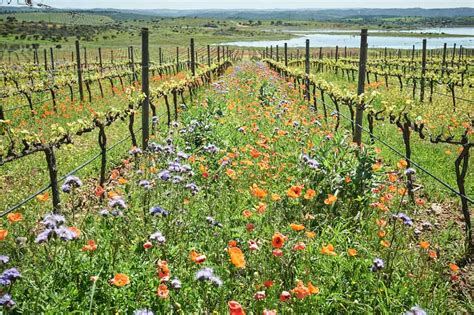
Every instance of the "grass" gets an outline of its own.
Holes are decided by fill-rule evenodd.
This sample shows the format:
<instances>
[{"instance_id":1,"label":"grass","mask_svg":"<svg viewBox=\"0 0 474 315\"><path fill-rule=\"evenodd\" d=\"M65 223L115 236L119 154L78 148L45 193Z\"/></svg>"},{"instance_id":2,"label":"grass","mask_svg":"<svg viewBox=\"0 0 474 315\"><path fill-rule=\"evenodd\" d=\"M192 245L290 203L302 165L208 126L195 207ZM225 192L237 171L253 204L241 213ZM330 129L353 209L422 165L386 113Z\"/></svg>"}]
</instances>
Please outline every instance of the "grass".
<instances>
[{"instance_id":1,"label":"grass","mask_svg":"<svg viewBox=\"0 0 474 315\"><path fill-rule=\"evenodd\" d=\"M129 157L127 162L111 173L106 189L109 197L120 195L127 207L122 209L94 196L94 181L87 181L68 195L63 195L62 213L65 217L65 226L79 228L82 233L66 243L54 237L38 244L34 239L47 227L37 222L50 211L46 204L23 211L23 220L2 219L1 226L9 231L2 241L2 253L12 257L6 268L17 267L23 276L7 288L16 302L12 312L37 313L63 312L130 313L140 309L150 309L157 313L226 313L230 302L252 314L274 309L281 313L401 313L417 305L431 313L472 312L472 301L462 299L451 289L460 273L451 263L460 255L460 235L456 230L424 231L416 238L413 230L425 219L414 216L414 226L391 216L402 211L412 216L415 209L398 190L404 186L403 176L390 164L379 165L373 148L369 146L362 150L352 146L348 130L333 132L333 124L316 124L318 117L307 105L295 88L261 64L243 63L237 65L211 87L200 92L181 114L178 125L152 138L163 148L152 153ZM313 170L301 154L306 154L320 164ZM162 180L167 169L175 176L173 181ZM285 290L292 297L284 302L279 298ZM177 172L175 162L191 167ZM16 237L27 237L26 243L15 243ZM374 263L376 257L386 262L383 267ZM106 218L98 213L105 208L109 214ZM97 247L85 247L93 239ZM179 279L181 286L177 288L173 279ZM164 238L151 237L158 231ZM386 174L395 171L392 177Z\"/></svg>"}]
</instances>

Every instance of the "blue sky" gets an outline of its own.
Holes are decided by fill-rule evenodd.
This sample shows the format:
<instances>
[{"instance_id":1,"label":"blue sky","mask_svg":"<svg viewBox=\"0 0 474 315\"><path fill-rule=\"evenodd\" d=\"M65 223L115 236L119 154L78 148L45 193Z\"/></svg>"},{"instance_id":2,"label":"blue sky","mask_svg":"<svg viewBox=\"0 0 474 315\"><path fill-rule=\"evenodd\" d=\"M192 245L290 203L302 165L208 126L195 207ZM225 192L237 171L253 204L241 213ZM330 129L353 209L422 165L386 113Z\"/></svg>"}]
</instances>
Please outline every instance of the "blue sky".
<instances>
[{"instance_id":1,"label":"blue sky","mask_svg":"<svg viewBox=\"0 0 474 315\"><path fill-rule=\"evenodd\" d=\"M386 0L285 0L200 0L106 0L95 1L85 0L32 0L35 2L41 2L55 7L68 8L117 8L140 9L158 9L162 8L175 9L206 9L217 8L228 9L237 8L260 9L285 8L361 8L365 7L378 8L405 8L409 7L438 8L474 6L474 0L394 0L390 1ZM16 3L16 0L11 1Z\"/></svg>"}]
</instances>

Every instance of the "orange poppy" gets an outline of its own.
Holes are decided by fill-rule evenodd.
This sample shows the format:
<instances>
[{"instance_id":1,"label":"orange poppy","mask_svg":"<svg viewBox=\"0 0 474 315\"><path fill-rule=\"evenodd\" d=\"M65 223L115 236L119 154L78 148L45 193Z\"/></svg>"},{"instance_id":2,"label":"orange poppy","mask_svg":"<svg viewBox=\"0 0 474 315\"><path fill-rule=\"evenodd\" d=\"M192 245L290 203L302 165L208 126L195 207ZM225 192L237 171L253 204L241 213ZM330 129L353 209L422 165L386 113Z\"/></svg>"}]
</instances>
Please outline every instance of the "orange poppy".
<instances>
[{"instance_id":1,"label":"orange poppy","mask_svg":"<svg viewBox=\"0 0 474 315\"><path fill-rule=\"evenodd\" d=\"M349 256L352 257L356 256L357 254L357 250L352 248L349 248L348 251L347 250Z\"/></svg>"},{"instance_id":2,"label":"orange poppy","mask_svg":"<svg viewBox=\"0 0 474 315\"><path fill-rule=\"evenodd\" d=\"M249 210L244 210L242 214L245 218L249 218L254 214Z\"/></svg>"},{"instance_id":3,"label":"orange poppy","mask_svg":"<svg viewBox=\"0 0 474 315\"><path fill-rule=\"evenodd\" d=\"M258 158L261 154L259 151L254 148L250 151L250 155L254 158Z\"/></svg>"},{"instance_id":4,"label":"orange poppy","mask_svg":"<svg viewBox=\"0 0 474 315\"><path fill-rule=\"evenodd\" d=\"M280 195L279 195L275 193L271 195L272 202L273 201L277 201L281 200L281 199Z\"/></svg>"},{"instance_id":5,"label":"orange poppy","mask_svg":"<svg viewBox=\"0 0 474 315\"><path fill-rule=\"evenodd\" d=\"M232 240L228 242L228 246L231 247L236 247L237 246L237 242L234 240Z\"/></svg>"},{"instance_id":6,"label":"orange poppy","mask_svg":"<svg viewBox=\"0 0 474 315\"><path fill-rule=\"evenodd\" d=\"M6 238L8 234L8 230L4 229L0 229L0 241L6 240L4 239Z\"/></svg>"},{"instance_id":7,"label":"orange poppy","mask_svg":"<svg viewBox=\"0 0 474 315\"><path fill-rule=\"evenodd\" d=\"M228 252L230 256L232 264L234 264L235 267L240 268L245 268L246 262L245 263L245 258L243 252L237 247L232 247L228 249Z\"/></svg>"},{"instance_id":8,"label":"orange poppy","mask_svg":"<svg viewBox=\"0 0 474 315\"><path fill-rule=\"evenodd\" d=\"M7 218L10 223L14 223L19 222L23 220L23 217L21 213L11 213L7 215Z\"/></svg>"},{"instance_id":9,"label":"orange poppy","mask_svg":"<svg viewBox=\"0 0 474 315\"><path fill-rule=\"evenodd\" d=\"M377 225L381 227L385 227L387 223L388 222L384 219L377 219L376 222Z\"/></svg>"},{"instance_id":10,"label":"orange poppy","mask_svg":"<svg viewBox=\"0 0 474 315\"><path fill-rule=\"evenodd\" d=\"M230 178L232 179L236 179L237 177L236 173L235 171L231 169L227 169L226 171L226 175Z\"/></svg>"},{"instance_id":11,"label":"orange poppy","mask_svg":"<svg viewBox=\"0 0 474 315\"><path fill-rule=\"evenodd\" d=\"M429 242L423 241L422 240L419 244L422 249L428 249L430 245Z\"/></svg>"},{"instance_id":12,"label":"orange poppy","mask_svg":"<svg viewBox=\"0 0 474 315\"><path fill-rule=\"evenodd\" d=\"M334 256L338 255L335 252L334 246L333 245L329 243L327 246L323 246L321 250L321 253L327 255Z\"/></svg>"},{"instance_id":13,"label":"orange poppy","mask_svg":"<svg viewBox=\"0 0 474 315\"><path fill-rule=\"evenodd\" d=\"M99 186L96 187L95 192L95 196L97 197L101 197L105 192L104 188L103 187L99 185Z\"/></svg>"},{"instance_id":14,"label":"orange poppy","mask_svg":"<svg viewBox=\"0 0 474 315\"><path fill-rule=\"evenodd\" d=\"M264 282L264 286L267 288L269 288L273 286L274 282L272 280L268 280Z\"/></svg>"},{"instance_id":15,"label":"orange poppy","mask_svg":"<svg viewBox=\"0 0 474 315\"><path fill-rule=\"evenodd\" d=\"M115 275L113 279L111 279L110 283L118 287L122 287L125 286L130 283L130 279L129 278L126 274L120 273L119 273Z\"/></svg>"},{"instance_id":16,"label":"orange poppy","mask_svg":"<svg viewBox=\"0 0 474 315\"><path fill-rule=\"evenodd\" d=\"M299 299L303 299L311 294L309 288L305 286L303 282L298 280L297 285L294 289L291 290L292 294L293 292Z\"/></svg>"},{"instance_id":17,"label":"orange poppy","mask_svg":"<svg viewBox=\"0 0 474 315\"><path fill-rule=\"evenodd\" d=\"M266 197L267 195L267 191L258 187L256 184L253 184L251 188L251 191L252 195L258 198L262 199Z\"/></svg>"},{"instance_id":18,"label":"orange poppy","mask_svg":"<svg viewBox=\"0 0 474 315\"><path fill-rule=\"evenodd\" d=\"M305 233L307 237L311 239L315 237L316 235L316 233L312 231L308 231Z\"/></svg>"},{"instance_id":19,"label":"orange poppy","mask_svg":"<svg viewBox=\"0 0 474 315\"><path fill-rule=\"evenodd\" d=\"M199 253L193 250L190 254L190 259L194 262L198 264L199 264L205 261L206 260L206 256Z\"/></svg>"},{"instance_id":20,"label":"orange poppy","mask_svg":"<svg viewBox=\"0 0 474 315\"><path fill-rule=\"evenodd\" d=\"M316 191L312 189L308 189L305 194L304 197L304 199L308 200L312 200L316 195Z\"/></svg>"},{"instance_id":21,"label":"orange poppy","mask_svg":"<svg viewBox=\"0 0 474 315\"><path fill-rule=\"evenodd\" d=\"M115 170L112 171L111 174L110 178L113 180L117 179L119 177L120 173L119 171L115 169Z\"/></svg>"},{"instance_id":22,"label":"orange poppy","mask_svg":"<svg viewBox=\"0 0 474 315\"><path fill-rule=\"evenodd\" d=\"M38 195L37 197L36 195L36 199L39 201L44 202L49 200L49 194L47 191L46 193Z\"/></svg>"},{"instance_id":23,"label":"orange poppy","mask_svg":"<svg viewBox=\"0 0 474 315\"><path fill-rule=\"evenodd\" d=\"M157 290L157 296L163 299L167 299L169 295L169 291L167 286L164 284L160 284Z\"/></svg>"},{"instance_id":24,"label":"orange poppy","mask_svg":"<svg viewBox=\"0 0 474 315\"><path fill-rule=\"evenodd\" d=\"M319 288L311 284L313 283L310 282L309 281L307 286L310 293L311 294L318 294L320 292Z\"/></svg>"},{"instance_id":25,"label":"orange poppy","mask_svg":"<svg viewBox=\"0 0 474 315\"><path fill-rule=\"evenodd\" d=\"M403 169L407 167L408 165L407 161L403 159L402 159L397 163L397 167L400 169Z\"/></svg>"},{"instance_id":26,"label":"orange poppy","mask_svg":"<svg viewBox=\"0 0 474 315\"><path fill-rule=\"evenodd\" d=\"M299 242L295 244L293 248L293 250L297 251L300 250L304 250L306 247L305 243L301 242Z\"/></svg>"},{"instance_id":27,"label":"orange poppy","mask_svg":"<svg viewBox=\"0 0 474 315\"><path fill-rule=\"evenodd\" d=\"M460 268L455 264L454 263L450 263L449 266L451 271L454 272L459 272Z\"/></svg>"},{"instance_id":28,"label":"orange poppy","mask_svg":"<svg viewBox=\"0 0 474 315\"><path fill-rule=\"evenodd\" d=\"M256 207L256 209L257 213L262 214L266 211L267 207L268 206L264 203L259 203Z\"/></svg>"},{"instance_id":29,"label":"orange poppy","mask_svg":"<svg viewBox=\"0 0 474 315\"><path fill-rule=\"evenodd\" d=\"M125 179L126 178L121 177L118 179L118 183L123 185L124 184L125 184L129 181Z\"/></svg>"},{"instance_id":30,"label":"orange poppy","mask_svg":"<svg viewBox=\"0 0 474 315\"><path fill-rule=\"evenodd\" d=\"M79 238L81 234L81 230L76 227L68 227L69 230L74 233L75 237L75 238Z\"/></svg>"},{"instance_id":31,"label":"orange poppy","mask_svg":"<svg viewBox=\"0 0 474 315\"><path fill-rule=\"evenodd\" d=\"M386 235L386 231L383 230L379 230L377 234L379 238L384 238Z\"/></svg>"},{"instance_id":32,"label":"orange poppy","mask_svg":"<svg viewBox=\"0 0 474 315\"><path fill-rule=\"evenodd\" d=\"M163 260L159 260L157 263L157 272L158 276L162 281L165 280L165 281L169 280L170 274L170 270L168 266L167 261Z\"/></svg>"},{"instance_id":33,"label":"orange poppy","mask_svg":"<svg viewBox=\"0 0 474 315\"><path fill-rule=\"evenodd\" d=\"M97 245L95 241L93 240L89 240L88 239L87 244L82 247L82 251L87 251L92 252L96 250L97 249Z\"/></svg>"},{"instance_id":34,"label":"orange poppy","mask_svg":"<svg viewBox=\"0 0 474 315\"><path fill-rule=\"evenodd\" d=\"M385 240L381 240L380 242L381 246L382 246L386 248L390 247L391 243L389 241Z\"/></svg>"},{"instance_id":35,"label":"orange poppy","mask_svg":"<svg viewBox=\"0 0 474 315\"><path fill-rule=\"evenodd\" d=\"M235 301L229 301L228 303L229 311L229 315L245 315L245 312L240 304L241 303L239 303Z\"/></svg>"},{"instance_id":36,"label":"orange poppy","mask_svg":"<svg viewBox=\"0 0 474 315\"><path fill-rule=\"evenodd\" d=\"M429 250L428 254L430 258L435 259L439 256L438 255L437 252L433 250Z\"/></svg>"},{"instance_id":37,"label":"orange poppy","mask_svg":"<svg viewBox=\"0 0 474 315\"><path fill-rule=\"evenodd\" d=\"M328 198L324 200L324 202L326 205L330 205L334 204L337 200L337 196L331 195L333 194L328 194Z\"/></svg>"},{"instance_id":38,"label":"orange poppy","mask_svg":"<svg viewBox=\"0 0 474 315\"><path fill-rule=\"evenodd\" d=\"M290 224L291 229L294 231L301 231L305 229L305 226L304 225L292 223L293 224Z\"/></svg>"},{"instance_id":39,"label":"orange poppy","mask_svg":"<svg viewBox=\"0 0 474 315\"><path fill-rule=\"evenodd\" d=\"M288 197L295 199L300 197L302 193L302 190L303 186L292 186L287 192Z\"/></svg>"},{"instance_id":40,"label":"orange poppy","mask_svg":"<svg viewBox=\"0 0 474 315\"><path fill-rule=\"evenodd\" d=\"M277 232L273 235L272 240L272 245L274 248L278 248L278 249L283 247L285 240L285 236L278 232Z\"/></svg>"}]
</instances>

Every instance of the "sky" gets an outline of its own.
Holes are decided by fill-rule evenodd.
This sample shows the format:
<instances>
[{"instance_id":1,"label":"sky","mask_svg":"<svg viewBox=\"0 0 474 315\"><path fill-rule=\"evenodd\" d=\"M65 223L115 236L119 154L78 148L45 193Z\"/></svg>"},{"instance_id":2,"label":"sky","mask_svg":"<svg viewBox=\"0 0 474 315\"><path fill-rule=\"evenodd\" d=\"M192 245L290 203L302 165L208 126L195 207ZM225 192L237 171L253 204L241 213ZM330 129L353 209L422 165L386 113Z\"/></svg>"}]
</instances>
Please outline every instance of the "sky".
<instances>
[{"instance_id":1,"label":"sky","mask_svg":"<svg viewBox=\"0 0 474 315\"><path fill-rule=\"evenodd\" d=\"M86 0L33 0L33 2L47 4L59 8L106 8L139 9L232 9L240 8L247 9L307 8L411 8L415 7L430 8L469 7L474 7L474 0L390 0L284 0L127 0L98 0L94 1ZM25 0L17 0L23 2ZM11 2L18 2L14 0Z\"/></svg>"}]
</instances>

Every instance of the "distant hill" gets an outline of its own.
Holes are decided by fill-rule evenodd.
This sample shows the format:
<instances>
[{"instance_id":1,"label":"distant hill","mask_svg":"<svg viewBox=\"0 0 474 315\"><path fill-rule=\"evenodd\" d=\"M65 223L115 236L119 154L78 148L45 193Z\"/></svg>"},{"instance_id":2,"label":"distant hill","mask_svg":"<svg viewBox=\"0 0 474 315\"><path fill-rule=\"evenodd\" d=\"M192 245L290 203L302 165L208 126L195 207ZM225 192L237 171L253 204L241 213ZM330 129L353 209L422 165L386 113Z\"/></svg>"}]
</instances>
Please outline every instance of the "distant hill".
<instances>
[{"instance_id":1,"label":"distant hill","mask_svg":"<svg viewBox=\"0 0 474 315\"><path fill-rule=\"evenodd\" d=\"M391 17L408 17L439 18L443 17L447 18L474 17L474 8L464 7L460 8L436 9L409 8L407 9L376 9L372 8L362 9L295 9L285 10L281 9L269 10L250 10L246 9L224 10L219 9L199 10L141 9L128 10L120 9L92 9L84 10L62 9L51 9L47 12L70 12L71 10L86 13L98 14L110 17L115 20L126 19L143 19L155 17L179 17L229 19L260 20L314 20L331 21L352 18ZM22 7L12 7L0 6L0 13L11 12L22 12L26 11L33 12L46 10L34 10Z\"/></svg>"},{"instance_id":2,"label":"distant hill","mask_svg":"<svg viewBox=\"0 0 474 315\"><path fill-rule=\"evenodd\" d=\"M423 17L474 17L474 8L464 8L434 9L411 8L409 9L348 9L309 9L275 10L146 10L150 14L166 17L190 17L236 19L257 19L261 20L272 19L309 20L313 19L324 20L335 20L343 18L360 17L377 17L375 16L394 17L412 16ZM129 10L132 12L144 14L142 10Z\"/></svg>"}]
</instances>

